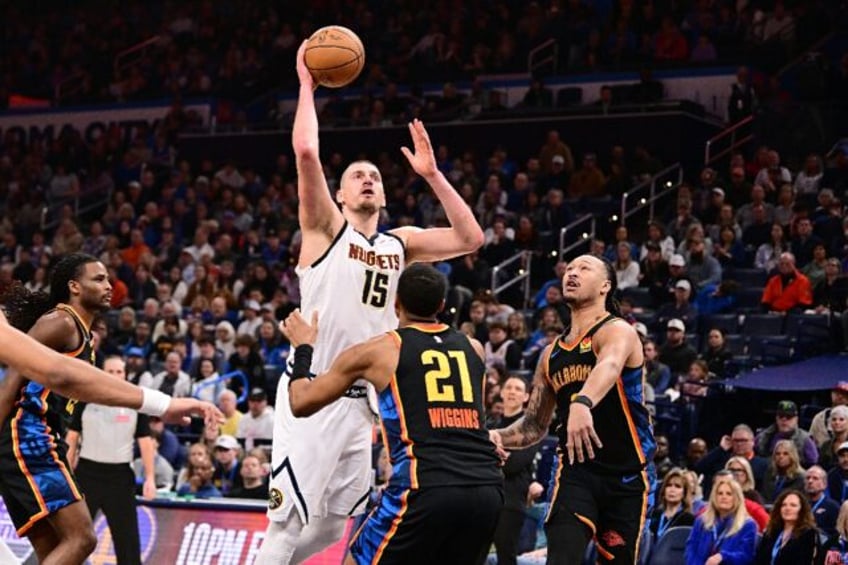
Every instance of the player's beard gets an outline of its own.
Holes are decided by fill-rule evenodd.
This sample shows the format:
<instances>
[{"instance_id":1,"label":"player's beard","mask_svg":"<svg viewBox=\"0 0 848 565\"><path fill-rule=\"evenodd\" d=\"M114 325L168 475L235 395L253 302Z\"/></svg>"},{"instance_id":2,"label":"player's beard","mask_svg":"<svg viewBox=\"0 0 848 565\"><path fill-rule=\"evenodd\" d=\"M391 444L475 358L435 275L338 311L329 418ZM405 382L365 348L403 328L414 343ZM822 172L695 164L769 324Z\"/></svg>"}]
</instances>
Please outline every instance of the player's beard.
<instances>
[{"instance_id":1,"label":"player's beard","mask_svg":"<svg viewBox=\"0 0 848 565\"><path fill-rule=\"evenodd\" d=\"M372 215L378 213L381 207L374 201L365 201L361 203L354 209L352 211L359 214L363 214Z\"/></svg>"}]
</instances>

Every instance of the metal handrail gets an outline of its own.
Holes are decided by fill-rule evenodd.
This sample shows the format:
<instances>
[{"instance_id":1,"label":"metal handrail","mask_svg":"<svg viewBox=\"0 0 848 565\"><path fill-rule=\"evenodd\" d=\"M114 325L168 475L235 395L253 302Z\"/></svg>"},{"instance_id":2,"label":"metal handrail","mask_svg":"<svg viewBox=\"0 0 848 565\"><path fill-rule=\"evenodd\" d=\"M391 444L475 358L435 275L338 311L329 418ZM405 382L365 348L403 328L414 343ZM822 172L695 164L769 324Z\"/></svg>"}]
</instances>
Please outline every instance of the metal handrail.
<instances>
[{"instance_id":1,"label":"metal handrail","mask_svg":"<svg viewBox=\"0 0 848 565\"><path fill-rule=\"evenodd\" d=\"M752 122L755 117L750 115L723 130L705 142L705 148L704 161L706 166L717 160L741 145L753 139L753 134L750 134L740 140L736 141L736 133L738 129ZM710 154L712 147L715 142L728 136L731 135L731 144L728 148L715 155Z\"/></svg>"},{"instance_id":2,"label":"metal handrail","mask_svg":"<svg viewBox=\"0 0 848 565\"><path fill-rule=\"evenodd\" d=\"M562 261L567 253L593 239L596 234L596 219L594 215L590 214L585 214L561 229L559 236L559 260ZM565 241L567 233L588 222L589 224L589 230L583 232L577 240L566 246Z\"/></svg>"},{"instance_id":3,"label":"metal handrail","mask_svg":"<svg viewBox=\"0 0 848 565\"><path fill-rule=\"evenodd\" d=\"M242 403L246 401L249 391L249 383L247 378L241 370L236 371L233 371L220 376L215 380L199 384L192 394L192 396L199 399L198 392L204 388L217 385L223 383L232 378L237 377L242 381L242 392L237 401L237 403Z\"/></svg>"},{"instance_id":4,"label":"metal handrail","mask_svg":"<svg viewBox=\"0 0 848 565\"><path fill-rule=\"evenodd\" d=\"M63 98L81 91L86 77L85 73L80 72L76 72L58 82L54 88L54 101L58 104Z\"/></svg>"},{"instance_id":5,"label":"metal handrail","mask_svg":"<svg viewBox=\"0 0 848 565\"><path fill-rule=\"evenodd\" d=\"M161 37L160 35L155 35L128 48L116 54L116 55L113 61L113 68L116 75L125 68L132 65L131 64L123 65L121 63L123 59L140 51L144 50L160 41Z\"/></svg>"},{"instance_id":6,"label":"metal handrail","mask_svg":"<svg viewBox=\"0 0 848 565\"><path fill-rule=\"evenodd\" d=\"M625 225L626 219L642 210L645 206L649 206L649 221L654 220L654 205L656 201L683 181L683 169L679 162L660 171L647 180L642 182L621 196L620 218L613 217L613 221L619 219L621 225ZM638 199L632 208L628 208L628 199L647 189L649 189L648 195ZM671 181L667 177L676 172L676 182ZM657 184L664 179L666 183Z\"/></svg>"},{"instance_id":7,"label":"metal handrail","mask_svg":"<svg viewBox=\"0 0 848 565\"><path fill-rule=\"evenodd\" d=\"M74 213L74 217L78 218L90 211L106 204L111 200L113 191L110 188L103 197L90 202L83 206L80 205L81 198L91 196L95 192L82 192L69 199L64 199L43 207L41 213L41 230L50 230L57 226L61 221L55 213L67 204L72 204L72 208ZM50 219L47 218L52 216L57 216Z\"/></svg>"},{"instance_id":8,"label":"metal handrail","mask_svg":"<svg viewBox=\"0 0 848 565\"><path fill-rule=\"evenodd\" d=\"M518 253L500 263L492 268L491 283L491 294L496 297L504 291L523 281L524 301L525 308L529 304L530 294L531 260L532 252L524 250ZM497 282L498 274L504 269L517 262L521 262L517 273L513 278L498 286Z\"/></svg>"},{"instance_id":9,"label":"metal handrail","mask_svg":"<svg viewBox=\"0 0 848 565\"><path fill-rule=\"evenodd\" d=\"M532 75L535 70L541 66L548 63L552 63L552 74L556 74L558 66L558 41L552 38L545 41L534 48L528 53L528 58L527 63L528 73ZM536 55L550 47L552 47L552 54L545 57L535 62Z\"/></svg>"}]
</instances>

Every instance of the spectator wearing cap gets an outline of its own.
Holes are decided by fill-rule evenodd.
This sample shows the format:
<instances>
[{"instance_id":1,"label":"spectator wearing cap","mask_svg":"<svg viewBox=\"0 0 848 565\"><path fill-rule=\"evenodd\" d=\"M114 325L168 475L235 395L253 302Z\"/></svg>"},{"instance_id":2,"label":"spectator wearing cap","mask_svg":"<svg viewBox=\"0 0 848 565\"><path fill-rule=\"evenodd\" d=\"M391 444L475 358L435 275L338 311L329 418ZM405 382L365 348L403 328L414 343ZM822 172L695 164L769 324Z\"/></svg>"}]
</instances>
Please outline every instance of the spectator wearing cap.
<instances>
[{"instance_id":1,"label":"spectator wearing cap","mask_svg":"<svg viewBox=\"0 0 848 565\"><path fill-rule=\"evenodd\" d=\"M125 350L126 374L126 380L131 383L137 385L143 380L147 381L153 377L147 369L147 359L144 350L138 347L130 347Z\"/></svg>"},{"instance_id":2,"label":"spectator wearing cap","mask_svg":"<svg viewBox=\"0 0 848 565\"><path fill-rule=\"evenodd\" d=\"M817 464L806 470L804 485L804 491L810 504L817 528L829 537L836 535L836 523L840 508L839 503L829 496L828 488L828 478L826 470Z\"/></svg>"},{"instance_id":3,"label":"spectator wearing cap","mask_svg":"<svg viewBox=\"0 0 848 565\"><path fill-rule=\"evenodd\" d=\"M656 329L660 331L667 326L668 322L672 319L680 319L690 330L690 332L694 332L696 326L698 311L690 301L692 293L692 284L686 279L678 279L674 285L674 302L662 305L657 312L656 325Z\"/></svg>"},{"instance_id":4,"label":"spectator wearing cap","mask_svg":"<svg viewBox=\"0 0 848 565\"><path fill-rule=\"evenodd\" d=\"M687 264L684 256L676 253L671 258L668 263L669 269L669 277L667 281L666 290L662 302L667 302L674 301L676 284L679 280L684 279L688 280L686 269L687 269Z\"/></svg>"},{"instance_id":5,"label":"spectator wearing cap","mask_svg":"<svg viewBox=\"0 0 848 565\"><path fill-rule=\"evenodd\" d=\"M668 321L666 325L666 340L660 350L659 360L668 366L673 376L679 376L687 373L692 362L697 359L697 353L695 349L686 342L685 337L686 326L682 320L675 318Z\"/></svg>"},{"instance_id":6,"label":"spectator wearing cap","mask_svg":"<svg viewBox=\"0 0 848 565\"><path fill-rule=\"evenodd\" d=\"M234 489L243 487L243 483L240 471L240 462L239 457L240 449L240 445L237 439L231 435L221 435L216 440L214 446L214 471L212 477L212 484L225 496Z\"/></svg>"},{"instance_id":7,"label":"spectator wearing cap","mask_svg":"<svg viewBox=\"0 0 848 565\"><path fill-rule=\"evenodd\" d=\"M275 227L268 227L265 232L265 240L262 246L261 257L266 264L272 268L277 265L284 264L288 261L288 251L287 246L283 245L278 231Z\"/></svg>"},{"instance_id":8,"label":"spectator wearing cap","mask_svg":"<svg viewBox=\"0 0 848 565\"><path fill-rule=\"evenodd\" d=\"M703 223L709 226L719 224L721 212L724 206L727 205L725 199L725 190L716 186L705 190L708 196L706 205L701 212L699 216ZM715 236L711 232L710 237L715 240ZM730 209L732 214L732 206Z\"/></svg>"},{"instance_id":9,"label":"spectator wearing cap","mask_svg":"<svg viewBox=\"0 0 848 565\"><path fill-rule=\"evenodd\" d=\"M247 335L255 337L262 322L260 315L261 307L258 301L250 299L245 301L242 320L239 324L236 332L237 336Z\"/></svg>"},{"instance_id":10,"label":"spectator wearing cap","mask_svg":"<svg viewBox=\"0 0 848 565\"><path fill-rule=\"evenodd\" d=\"M227 372L241 371L247 379L247 390L251 390L256 387L264 387L264 363L256 348L256 341L252 336L246 335L242 335L235 338L235 350L228 360L227 367ZM239 397L242 393L242 381L239 379L231 379L230 384L230 388L236 392ZM239 408L244 410L244 405Z\"/></svg>"},{"instance_id":11,"label":"spectator wearing cap","mask_svg":"<svg viewBox=\"0 0 848 565\"><path fill-rule=\"evenodd\" d=\"M809 279L796 269L794 254L786 252L781 254L778 263L778 272L769 279L764 289L761 301L763 310L780 313L786 313L790 311L799 311L810 307L813 301L812 292Z\"/></svg>"},{"instance_id":12,"label":"spectator wearing cap","mask_svg":"<svg viewBox=\"0 0 848 565\"><path fill-rule=\"evenodd\" d=\"M832 430L830 418L832 409L838 406L848 406L848 381L838 381L830 391L831 407L820 411L813 418L810 427L810 433L817 445L821 446L832 437Z\"/></svg>"},{"instance_id":13,"label":"spectator wearing cap","mask_svg":"<svg viewBox=\"0 0 848 565\"><path fill-rule=\"evenodd\" d=\"M830 412L830 416L828 422L830 429L830 438L819 446L820 455L819 458L819 464L827 470L833 466L837 458L836 451L840 445L848 440L848 406L834 406Z\"/></svg>"},{"instance_id":14,"label":"spectator wearing cap","mask_svg":"<svg viewBox=\"0 0 848 565\"><path fill-rule=\"evenodd\" d=\"M141 386L160 391L173 397L189 397L191 394L191 379L188 374L181 370L182 357L178 351L172 351L165 357L164 370L149 378L145 374L141 379L139 383Z\"/></svg>"},{"instance_id":15,"label":"spectator wearing cap","mask_svg":"<svg viewBox=\"0 0 848 565\"><path fill-rule=\"evenodd\" d=\"M837 455L836 466L827 473L827 487L828 495L840 505L848 499L848 442L843 442L837 449Z\"/></svg>"},{"instance_id":16,"label":"spectator wearing cap","mask_svg":"<svg viewBox=\"0 0 848 565\"><path fill-rule=\"evenodd\" d=\"M798 427L798 409L796 404L791 401L785 400L778 403L775 419L775 423L771 425L759 433L756 439L756 453L763 457L770 457L774 451L774 447L779 440L790 440L797 450L800 457L801 465L806 468L818 462L819 454L817 445L808 432Z\"/></svg>"},{"instance_id":17,"label":"spectator wearing cap","mask_svg":"<svg viewBox=\"0 0 848 565\"><path fill-rule=\"evenodd\" d=\"M162 319L164 329L162 333L154 342L153 353L156 362L164 362L168 354L176 348L177 344L184 341L184 335L179 334L180 322L178 317L174 315L170 315Z\"/></svg>"},{"instance_id":18,"label":"spectator wearing cap","mask_svg":"<svg viewBox=\"0 0 848 565\"><path fill-rule=\"evenodd\" d=\"M484 357L487 368L496 365L504 367L509 371L517 370L521 368L521 356L522 352L519 346L512 340L508 338L508 329L507 324L499 320L494 320L488 324L488 340L484 346Z\"/></svg>"},{"instance_id":19,"label":"spectator wearing cap","mask_svg":"<svg viewBox=\"0 0 848 565\"><path fill-rule=\"evenodd\" d=\"M221 373L225 371L227 364L227 359L221 351L217 349L213 338L205 334L201 334L197 339L198 355L193 356L191 364L188 372L193 375L198 373L198 366L201 359L209 359L213 360L216 372Z\"/></svg>"},{"instance_id":20,"label":"spectator wearing cap","mask_svg":"<svg viewBox=\"0 0 848 565\"><path fill-rule=\"evenodd\" d=\"M237 429L236 438L244 441L245 450L249 451L257 445L256 439L268 446L273 437L274 423L274 409L268 405L268 397L264 388L256 387L250 390L248 397L248 410L241 419Z\"/></svg>"}]
</instances>

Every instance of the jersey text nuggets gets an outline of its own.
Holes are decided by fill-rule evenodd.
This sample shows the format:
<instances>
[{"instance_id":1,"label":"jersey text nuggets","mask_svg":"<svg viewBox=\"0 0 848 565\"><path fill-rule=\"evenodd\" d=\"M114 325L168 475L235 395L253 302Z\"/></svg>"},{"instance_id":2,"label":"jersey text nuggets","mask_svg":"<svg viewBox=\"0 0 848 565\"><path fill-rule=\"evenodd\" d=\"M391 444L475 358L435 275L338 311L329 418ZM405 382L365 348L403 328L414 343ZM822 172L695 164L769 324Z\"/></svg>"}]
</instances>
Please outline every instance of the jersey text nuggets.
<instances>
[{"instance_id":1,"label":"jersey text nuggets","mask_svg":"<svg viewBox=\"0 0 848 565\"><path fill-rule=\"evenodd\" d=\"M401 264L401 257L397 254L378 254L373 251L368 251L356 244L350 242L349 247L349 258L359 261L370 267L376 267L383 270L400 270Z\"/></svg>"},{"instance_id":2,"label":"jersey text nuggets","mask_svg":"<svg viewBox=\"0 0 848 565\"><path fill-rule=\"evenodd\" d=\"M479 429L480 425L477 410L468 408L429 408L428 411L430 422L432 428L464 428Z\"/></svg>"},{"instance_id":3,"label":"jersey text nuggets","mask_svg":"<svg viewBox=\"0 0 848 565\"><path fill-rule=\"evenodd\" d=\"M550 378L552 384L555 391L559 391L562 387L572 383L586 381L592 369L589 365L582 364L578 365L567 366L554 373Z\"/></svg>"}]
</instances>

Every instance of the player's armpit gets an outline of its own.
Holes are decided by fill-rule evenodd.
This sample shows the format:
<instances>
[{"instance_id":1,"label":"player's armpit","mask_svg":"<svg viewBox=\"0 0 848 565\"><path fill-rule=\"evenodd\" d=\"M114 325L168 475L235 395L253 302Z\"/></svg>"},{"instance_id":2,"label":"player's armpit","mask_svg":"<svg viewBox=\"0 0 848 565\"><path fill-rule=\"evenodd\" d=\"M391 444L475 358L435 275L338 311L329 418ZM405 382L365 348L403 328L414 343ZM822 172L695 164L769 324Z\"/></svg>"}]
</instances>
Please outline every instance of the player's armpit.
<instances>
[{"instance_id":1,"label":"player's armpit","mask_svg":"<svg viewBox=\"0 0 848 565\"><path fill-rule=\"evenodd\" d=\"M545 373L547 369L547 360L551 345L549 346L542 353L534 375L533 386L524 415L518 420L506 428L499 431L504 447L508 449L519 449L539 442L546 436L556 407L556 397L547 380Z\"/></svg>"}]
</instances>

